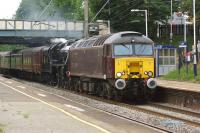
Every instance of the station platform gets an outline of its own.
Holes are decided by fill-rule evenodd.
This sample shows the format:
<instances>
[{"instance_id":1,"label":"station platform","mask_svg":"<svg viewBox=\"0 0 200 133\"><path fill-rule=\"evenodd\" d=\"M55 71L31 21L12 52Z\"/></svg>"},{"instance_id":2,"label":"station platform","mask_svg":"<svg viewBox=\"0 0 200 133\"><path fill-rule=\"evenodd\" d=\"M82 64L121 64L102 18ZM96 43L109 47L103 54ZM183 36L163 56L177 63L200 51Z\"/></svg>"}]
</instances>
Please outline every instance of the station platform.
<instances>
[{"instance_id":1,"label":"station platform","mask_svg":"<svg viewBox=\"0 0 200 133\"><path fill-rule=\"evenodd\" d=\"M18 82L14 80L5 78L0 76L0 132L11 133L74 133L141 133L145 132L152 133L159 133L159 131L149 127L134 122L129 120L124 119L108 113L74 102L52 94L35 87L29 86Z\"/></svg>"},{"instance_id":2,"label":"station platform","mask_svg":"<svg viewBox=\"0 0 200 133\"><path fill-rule=\"evenodd\" d=\"M182 81L173 81L167 80L157 79L158 87L160 87L170 89L179 90L193 92L200 93L200 84L194 83L190 83Z\"/></svg>"}]
</instances>

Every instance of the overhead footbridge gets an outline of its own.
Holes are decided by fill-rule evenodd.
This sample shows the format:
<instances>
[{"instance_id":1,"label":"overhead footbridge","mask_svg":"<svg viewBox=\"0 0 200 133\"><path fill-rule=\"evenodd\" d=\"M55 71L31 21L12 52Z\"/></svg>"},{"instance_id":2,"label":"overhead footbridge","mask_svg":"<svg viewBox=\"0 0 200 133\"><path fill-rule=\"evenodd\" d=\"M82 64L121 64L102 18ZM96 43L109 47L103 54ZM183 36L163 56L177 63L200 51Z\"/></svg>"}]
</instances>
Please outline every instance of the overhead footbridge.
<instances>
[{"instance_id":1,"label":"overhead footbridge","mask_svg":"<svg viewBox=\"0 0 200 133\"><path fill-rule=\"evenodd\" d=\"M39 21L19 20L10 20L0 19L0 43L26 43L30 41L34 42L32 39L35 39L35 42L36 44L38 40L42 41L50 38L59 38L74 39L78 39L83 38L84 34L84 22L78 21Z\"/></svg>"}]
</instances>

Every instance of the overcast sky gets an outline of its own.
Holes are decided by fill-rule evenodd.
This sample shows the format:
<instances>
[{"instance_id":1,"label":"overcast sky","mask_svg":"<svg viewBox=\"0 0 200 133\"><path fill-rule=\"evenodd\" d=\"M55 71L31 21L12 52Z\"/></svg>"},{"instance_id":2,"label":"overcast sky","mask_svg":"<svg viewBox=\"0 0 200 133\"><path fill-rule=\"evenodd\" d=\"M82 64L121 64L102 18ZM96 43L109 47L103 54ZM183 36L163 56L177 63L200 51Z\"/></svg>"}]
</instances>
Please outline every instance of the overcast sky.
<instances>
[{"instance_id":1,"label":"overcast sky","mask_svg":"<svg viewBox=\"0 0 200 133\"><path fill-rule=\"evenodd\" d=\"M0 0L0 19L11 19L13 15L14 15L20 4L21 0Z\"/></svg>"}]
</instances>

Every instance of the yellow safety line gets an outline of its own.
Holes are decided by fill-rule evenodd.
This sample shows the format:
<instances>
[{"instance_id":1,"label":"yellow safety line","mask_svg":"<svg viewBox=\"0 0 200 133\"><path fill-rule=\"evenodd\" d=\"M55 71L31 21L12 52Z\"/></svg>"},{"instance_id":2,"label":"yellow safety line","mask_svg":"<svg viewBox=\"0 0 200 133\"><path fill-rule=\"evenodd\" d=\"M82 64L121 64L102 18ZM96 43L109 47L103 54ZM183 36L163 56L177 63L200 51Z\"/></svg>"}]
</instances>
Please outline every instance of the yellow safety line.
<instances>
[{"instance_id":1,"label":"yellow safety line","mask_svg":"<svg viewBox=\"0 0 200 133\"><path fill-rule=\"evenodd\" d=\"M8 87L15 91L16 91L26 96L42 103L58 110L71 117L76 120L88 125L93 127L105 133L112 133L107 130L100 127L96 125L81 119L81 118L78 117L68 112L67 112L64 110L60 108L46 102L42 100L32 96L16 89L13 87L8 85L1 82L0 83L0 84L4 84L3 85Z\"/></svg>"}]
</instances>

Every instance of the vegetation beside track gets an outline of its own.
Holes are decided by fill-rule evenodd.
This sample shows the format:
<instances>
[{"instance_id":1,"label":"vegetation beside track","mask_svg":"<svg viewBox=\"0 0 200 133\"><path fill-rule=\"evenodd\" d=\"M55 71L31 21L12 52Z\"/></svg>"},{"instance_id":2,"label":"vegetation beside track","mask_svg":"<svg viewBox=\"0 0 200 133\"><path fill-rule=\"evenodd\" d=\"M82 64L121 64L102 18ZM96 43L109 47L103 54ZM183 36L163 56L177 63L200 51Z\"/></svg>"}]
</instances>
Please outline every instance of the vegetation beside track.
<instances>
[{"instance_id":1,"label":"vegetation beside track","mask_svg":"<svg viewBox=\"0 0 200 133\"><path fill-rule=\"evenodd\" d=\"M162 77L161 78L161 79L170 80L184 81L191 82L200 83L200 63L198 66L198 75L195 81L194 77L193 68L193 64L190 64L188 68L189 68L188 70L188 74L187 76L186 66L184 66L180 69L180 73L179 75L179 70L175 70L166 75Z\"/></svg>"},{"instance_id":2,"label":"vegetation beside track","mask_svg":"<svg viewBox=\"0 0 200 133\"><path fill-rule=\"evenodd\" d=\"M8 51L18 49L22 49L26 47L27 46L21 45L17 45L19 44L14 45L4 44L0 44L0 51Z\"/></svg>"},{"instance_id":3,"label":"vegetation beside track","mask_svg":"<svg viewBox=\"0 0 200 133\"><path fill-rule=\"evenodd\" d=\"M0 133L5 133L3 129L5 126L5 125L0 123Z\"/></svg>"},{"instance_id":4,"label":"vegetation beside track","mask_svg":"<svg viewBox=\"0 0 200 133\"><path fill-rule=\"evenodd\" d=\"M0 133L4 133L3 129L0 128Z\"/></svg>"}]
</instances>

